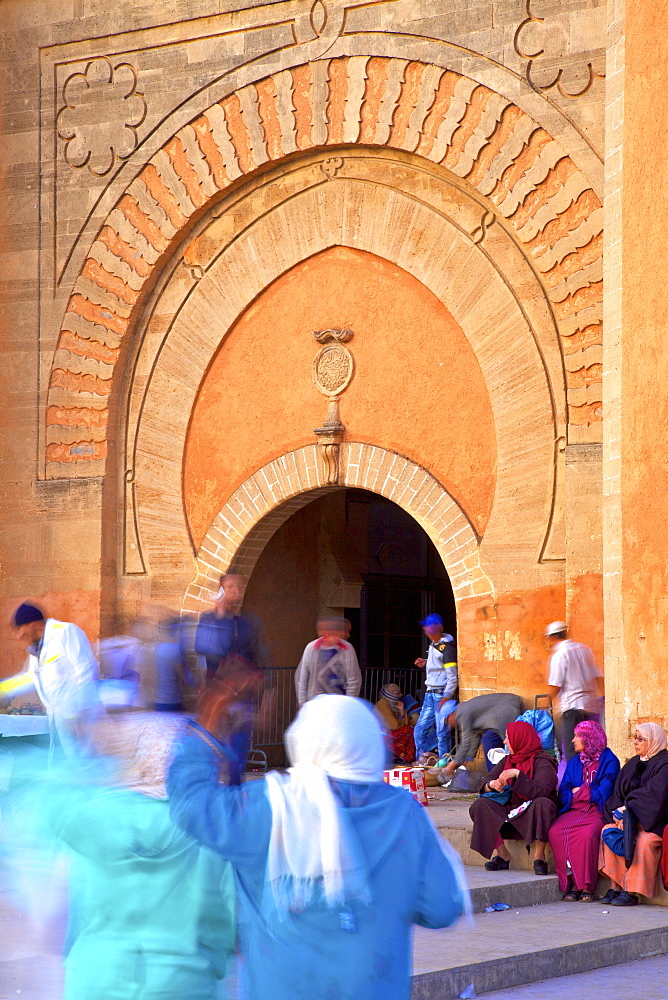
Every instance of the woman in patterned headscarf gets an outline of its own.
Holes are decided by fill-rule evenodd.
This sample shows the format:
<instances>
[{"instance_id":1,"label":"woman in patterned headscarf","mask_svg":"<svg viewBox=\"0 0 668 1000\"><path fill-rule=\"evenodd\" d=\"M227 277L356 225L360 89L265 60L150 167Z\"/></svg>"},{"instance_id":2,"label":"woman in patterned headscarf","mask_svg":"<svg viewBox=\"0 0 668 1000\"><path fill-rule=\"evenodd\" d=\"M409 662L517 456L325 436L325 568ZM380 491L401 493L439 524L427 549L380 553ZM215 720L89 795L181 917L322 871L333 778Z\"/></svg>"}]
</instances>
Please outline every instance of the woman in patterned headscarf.
<instances>
[{"instance_id":1,"label":"woman in patterned headscarf","mask_svg":"<svg viewBox=\"0 0 668 1000\"><path fill-rule=\"evenodd\" d=\"M549 831L549 840L553 853L556 871L564 900L589 902L596 899L595 890L598 877L598 860L600 836L603 825L601 814L604 805L612 793L620 767L619 760L607 746L607 737L601 726L596 721L584 721L575 726L573 743L576 755L570 759L559 788L560 815Z\"/></svg>"},{"instance_id":2,"label":"woman in patterned headscarf","mask_svg":"<svg viewBox=\"0 0 668 1000\"><path fill-rule=\"evenodd\" d=\"M624 857L612 851L605 841L601 843L599 866L602 873L611 879L611 887L604 900L615 906L630 906L639 904L638 895L649 897L656 895L664 829L668 823L668 764L667 735L662 727L654 723L643 723L635 727L634 742L636 753L622 768L617 778L614 790L604 809L604 817L609 823L603 830L615 827L622 828L626 813L631 812L637 832L632 862L628 868Z\"/></svg>"}]
</instances>

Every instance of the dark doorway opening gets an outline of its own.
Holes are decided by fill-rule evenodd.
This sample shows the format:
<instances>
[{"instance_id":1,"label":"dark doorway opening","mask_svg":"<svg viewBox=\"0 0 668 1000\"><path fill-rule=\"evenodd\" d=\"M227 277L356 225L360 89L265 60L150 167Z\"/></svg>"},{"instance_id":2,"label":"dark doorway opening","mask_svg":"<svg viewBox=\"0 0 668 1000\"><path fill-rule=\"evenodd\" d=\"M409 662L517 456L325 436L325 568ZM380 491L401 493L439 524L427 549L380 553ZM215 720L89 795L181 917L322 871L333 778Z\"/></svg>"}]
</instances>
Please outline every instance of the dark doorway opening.
<instances>
[{"instance_id":1,"label":"dark doorway opening","mask_svg":"<svg viewBox=\"0 0 668 1000\"><path fill-rule=\"evenodd\" d=\"M415 659L425 655L426 643L419 623L429 612L438 612L444 619L445 631L456 637L456 608L451 584L436 548L420 524L399 506L367 490L341 489L316 499L293 514L266 543L248 583L245 607L262 617L273 657L277 690L274 743L282 744L282 732L296 712L293 676L306 644L316 637L316 619L321 612L330 610L343 615L351 621L351 642L356 649L363 677L362 696L375 703L383 683L398 683L403 692L421 701L425 672L414 666Z\"/></svg>"},{"instance_id":2,"label":"dark doorway opening","mask_svg":"<svg viewBox=\"0 0 668 1000\"><path fill-rule=\"evenodd\" d=\"M415 519L396 504L368 491L348 490L346 494L347 524L363 523L366 529L366 570L363 574L359 608L345 608L345 614L353 624L351 639L357 650L365 681L364 695L374 701L376 696L370 686L390 679L416 698L421 694L422 673L413 668L415 659L424 654L425 646L419 623L428 613L437 612L443 616L446 631L456 637L456 608L450 581L435 546Z\"/></svg>"}]
</instances>

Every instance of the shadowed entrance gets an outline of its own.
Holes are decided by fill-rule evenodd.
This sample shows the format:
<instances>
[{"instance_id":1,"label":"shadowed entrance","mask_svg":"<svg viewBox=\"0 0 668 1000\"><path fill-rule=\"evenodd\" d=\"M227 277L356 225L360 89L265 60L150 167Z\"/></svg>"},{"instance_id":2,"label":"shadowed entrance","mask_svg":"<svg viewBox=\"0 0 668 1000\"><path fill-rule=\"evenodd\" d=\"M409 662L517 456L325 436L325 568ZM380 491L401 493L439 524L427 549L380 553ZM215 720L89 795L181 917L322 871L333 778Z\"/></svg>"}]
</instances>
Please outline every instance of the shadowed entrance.
<instances>
[{"instance_id":1,"label":"shadowed entrance","mask_svg":"<svg viewBox=\"0 0 668 1000\"><path fill-rule=\"evenodd\" d=\"M415 659L425 653L419 622L428 612L437 611L443 616L446 630L456 635L455 599L448 576L434 544L414 518L393 502L366 490L340 489L317 498L293 514L268 540L248 581L245 608L263 618L275 665L276 710L270 742L280 744L282 729L296 711L293 676L306 644L316 637L315 624L319 612L334 611L347 617L352 624L351 641L357 652L362 672L362 696L375 703L382 683L398 683L403 692L421 699L425 672L413 666Z\"/></svg>"}]
</instances>

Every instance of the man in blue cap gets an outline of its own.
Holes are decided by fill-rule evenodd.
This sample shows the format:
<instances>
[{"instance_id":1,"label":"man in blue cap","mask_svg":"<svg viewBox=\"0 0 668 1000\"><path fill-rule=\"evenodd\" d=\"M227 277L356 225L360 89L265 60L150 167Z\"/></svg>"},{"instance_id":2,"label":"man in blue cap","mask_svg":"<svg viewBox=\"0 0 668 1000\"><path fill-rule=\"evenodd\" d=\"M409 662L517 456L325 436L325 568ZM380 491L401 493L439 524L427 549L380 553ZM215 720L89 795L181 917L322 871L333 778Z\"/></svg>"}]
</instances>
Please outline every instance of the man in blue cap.
<instances>
[{"instance_id":1,"label":"man in blue cap","mask_svg":"<svg viewBox=\"0 0 668 1000\"><path fill-rule=\"evenodd\" d=\"M438 710L442 701L454 701L458 686L458 680L455 643L452 635L444 632L444 622L439 614L431 613L420 623L429 642L429 646L426 658L417 658L415 665L426 669L426 691L420 715L414 731L417 760L434 748L430 733L432 726L436 727L439 759L449 753L452 745L452 740L446 714Z\"/></svg>"}]
</instances>

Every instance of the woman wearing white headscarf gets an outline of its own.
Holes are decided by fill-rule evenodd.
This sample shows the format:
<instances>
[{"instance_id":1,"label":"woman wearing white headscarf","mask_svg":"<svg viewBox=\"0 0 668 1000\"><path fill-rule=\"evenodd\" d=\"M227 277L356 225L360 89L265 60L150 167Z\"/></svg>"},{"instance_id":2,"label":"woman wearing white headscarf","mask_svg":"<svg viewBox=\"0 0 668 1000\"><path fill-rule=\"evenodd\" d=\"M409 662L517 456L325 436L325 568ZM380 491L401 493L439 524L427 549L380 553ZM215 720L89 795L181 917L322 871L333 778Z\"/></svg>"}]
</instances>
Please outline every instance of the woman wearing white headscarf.
<instances>
[{"instance_id":1,"label":"woman wearing white headscarf","mask_svg":"<svg viewBox=\"0 0 668 1000\"><path fill-rule=\"evenodd\" d=\"M273 773L237 788L218 784L218 773L225 754L224 745L202 727L192 726L182 739L169 772L168 785L173 819L191 835L232 862L240 903L240 937L247 964L250 1000L325 1000L409 1000L411 924L440 928L452 924L468 906L468 895L458 857L438 837L425 812L406 791L383 784L384 748L382 731L370 705L349 697L321 695L306 703L284 737L291 766L286 774Z\"/></svg>"},{"instance_id":2,"label":"woman wearing white headscarf","mask_svg":"<svg viewBox=\"0 0 668 1000\"><path fill-rule=\"evenodd\" d=\"M604 829L600 848L599 867L602 873L610 878L612 886L604 898L605 902L615 906L630 906L639 904L638 896L652 897L658 893L658 876L662 847L662 836L668 823L668 764L667 735L662 727L654 723L643 723L635 727L634 742L636 753L624 766L617 777L613 793L604 807L603 818L609 822ZM632 862L627 864L623 855L615 852L608 845L609 830L623 829L626 812L630 812L637 830Z\"/></svg>"}]
</instances>

